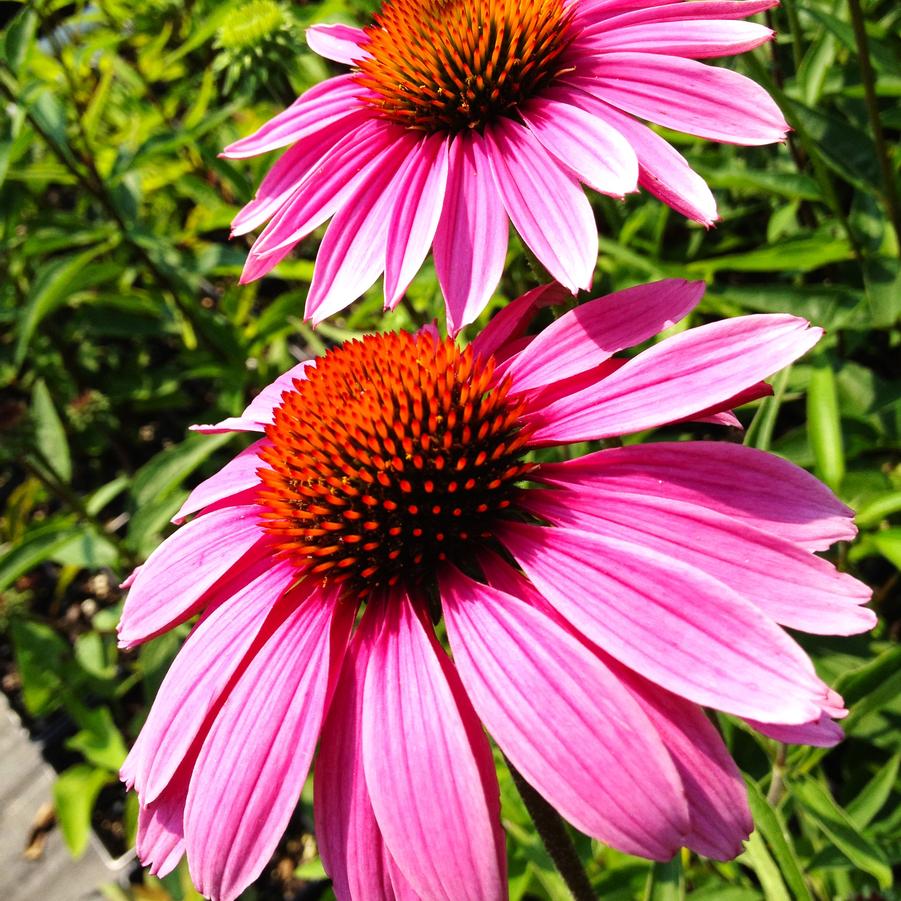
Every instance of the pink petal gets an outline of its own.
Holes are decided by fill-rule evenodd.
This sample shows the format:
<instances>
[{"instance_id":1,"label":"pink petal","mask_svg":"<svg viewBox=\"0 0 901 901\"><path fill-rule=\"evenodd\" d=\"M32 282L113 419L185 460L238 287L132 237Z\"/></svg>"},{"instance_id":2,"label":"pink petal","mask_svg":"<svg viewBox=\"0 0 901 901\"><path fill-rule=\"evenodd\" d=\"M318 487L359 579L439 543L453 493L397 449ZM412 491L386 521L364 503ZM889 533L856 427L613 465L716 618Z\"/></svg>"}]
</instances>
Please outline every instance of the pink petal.
<instances>
[{"instance_id":1,"label":"pink petal","mask_svg":"<svg viewBox=\"0 0 901 901\"><path fill-rule=\"evenodd\" d=\"M838 500L826 486L805 470L774 455L740 445L722 442L695 441L691 442L664 442L608 449L563 463L543 464L535 475L541 481L578 490L590 490L604 495L635 494L700 505L812 550L824 550L836 541L853 539L856 532L852 510Z\"/></svg>"},{"instance_id":2,"label":"pink petal","mask_svg":"<svg viewBox=\"0 0 901 901\"><path fill-rule=\"evenodd\" d=\"M621 14L625 14L633 10L646 10L652 13L669 4L682 4L682 0L580 0L572 4L575 8L575 14L581 25L598 20L603 21Z\"/></svg>"},{"instance_id":3,"label":"pink petal","mask_svg":"<svg viewBox=\"0 0 901 901\"><path fill-rule=\"evenodd\" d=\"M322 224L353 197L362 182L395 156L399 143L402 150L407 140L401 130L381 120L372 120L365 123L341 141L311 170L259 236L251 249L241 281L251 281L273 268L295 244Z\"/></svg>"},{"instance_id":4,"label":"pink petal","mask_svg":"<svg viewBox=\"0 0 901 901\"><path fill-rule=\"evenodd\" d=\"M363 685L373 639L368 626L372 624L372 616L367 616L365 624L348 646L340 678L323 728L315 778L315 832L322 861L333 882L333 888L339 901L361 898L388 901L394 901L388 853L376 821L363 773L361 730L363 711Z\"/></svg>"},{"instance_id":5,"label":"pink petal","mask_svg":"<svg viewBox=\"0 0 901 901\"><path fill-rule=\"evenodd\" d=\"M448 139L440 135L433 135L415 145L401 176L389 227L385 273L385 308L394 309L425 259L436 232L443 207L448 173Z\"/></svg>"},{"instance_id":6,"label":"pink petal","mask_svg":"<svg viewBox=\"0 0 901 901\"><path fill-rule=\"evenodd\" d=\"M304 317L316 324L345 307L369 288L384 269L391 216L403 184L403 168L416 146L405 140L359 184L358 189L331 221L318 251L313 277L307 297Z\"/></svg>"},{"instance_id":7,"label":"pink petal","mask_svg":"<svg viewBox=\"0 0 901 901\"><path fill-rule=\"evenodd\" d=\"M288 145L317 134L331 124L354 112L361 104L358 98L366 92L359 85L356 74L350 73L328 79L308 90L289 107L271 119L253 134L231 144L220 155L233 160L256 156Z\"/></svg>"},{"instance_id":8,"label":"pink petal","mask_svg":"<svg viewBox=\"0 0 901 901\"><path fill-rule=\"evenodd\" d=\"M638 24L671 21L740 19L768 10L778 5L778 0L698 0L684 2L680 0L670 0L666 3L646 3L640 0L627 4L621 4L613 16L595 17L595 21L585 26L582 33L583 37L591 37L602 32L616 30Z\"/></svg>"},{"instance_id":9,"label":"pink petal","mask_svg":"<svg viewBox=\"0 0 901 901\"><path fill-rule=\"evenodd\" d=\"M640 343L679 321L695 307L704 292L704 283L670 279L651 284L632 287L583 304L563 315L540 333L511 363L505 372L512 377L514 391L525 391L580 374L604 362L619 350Z\"/></svg>"},{"instance_id":10,"label":"pink petal","mask_svg":"<svg viewBox=\"0 0 901 901\"><path fill-rule=\"evenodd\" d=\"M265 535L260 524L258 507L242 506L213 511L182 526L156 549L142 566L128 594L118 628L120 647L131 647L165 631L195 614L207 591L251 550L265 542Z\"/></svg>"},{"instance_id":11,"label":"pink petal","mask_svg":"<svg viewBox=\"0 0 901 901\"><path fill-rule=\"evenodd\" d=\"M191 874L197 890L220 901L232 901L259 875L277 845L300 796L313 755L323 715L330 668L339 666L343 647L330 633L346 637L352 623L353 607L339 602L339 592L303 585L281 598L264 629L265 639L257 643L256 652L231 688L202 746L192 776L185 809L185 838Z\"/></svg>"},{"instance_id":12,"label":"pink petal","mask_svg":"<svg viewBox=\"0 0 901 901\"><path fill-rule=\"evenodd\" d=\"M639 184L674 209L694 220L709 226L718 218L715 199L705 181L691 169L684 157L664 139L651 129L578 87L586 82L573 76L567 86L573 93L570 101L609 123L624 135L634 148L639 161ZM706 4L717 0L703 0Z\"/></svg>"},{"instance_id":13,"label":"pink petal","mask_svg":"<svg viewBox=\"0 0 901 901\"><path fill-rule=\"evenodd\" d=\"M570 529L540 527L510 522L497 535L536 586L572 625L617 660L655 683L693 702L733 713L795 724L807 721L818 715L827 688L818 680L806 655L782 630L747 601L701 571L641 545Z\"/></svg>"},{"instance_id":14,"label":"pink petal","mask_svg":"<svg viewBox=\"0 0 901 901\"><path fill-rule=\"evenodd\" d=\"M164 678L139 738L140 757L135 767L134 784L143 802L148 803L157 798L166 788L229 682L244 664L245 658L269 613L281 596L297 579L297 568L289 561L264 559L242 576L243 585L236 578L223 592L228 598L205 616L192 632Z\"/></svg>"},{"instance_id":15,"label":"pink petal","mask_svg":"<svg viewBox=\"0 0 901 901\"><path fill-rule=\"evenodd\" d=\"M473 339L471 343L474 355L487 359L490 355L500 360L504 356L503 349L522 337L538 309L566 301L568 294L565 289L555 282L532 289L513 301L502 307Z\"/></svg>"},{"instance_id":16,"label":"pink petal","mask_svg":"<svg viewBox=\"0 0 901 901\"><path fill-rule=\"evenodd\" d=\"M476 318L484 308L498 284L504 266L508 240L508 222L502 203L489 173L490 167L484 142L480 135L475 132L457 137L450 144L448 172L444 206L434 239L433 255L438 280L446 300L448 329L453 334Z\"/></svg>"},{"instance_id":17,"label":"pink petal","mask_svg":"<svg viewBox=\"0 0 901 901\"><path fill-rule=\"evenodd\" d=\"M683 842L688 829L688 816L678 776L652 725L627 691L603 663L567 632L533 607L505 592L472 581L457 570L447 570L441 580L441 598L454 657L469 698L496 741L520 772L553 806L582 831L629 853L668 860Z\"/></svg>"},{"instance_id":18,"label":"pink petal","mask_svg":"<svg viewBox=\"0 0 901 901\"><path fill-rule=\"evenodd\" d=\"M364 773L373 808L390 854L415 891L425 899L454 901L506 898L503 846L496 784L485 785L491 758L489 746L459 684L459 678L431 633L418 618L407 595L389 596L379 612L384 628L372 648L365 681L362 728Z\"/></svg>"},{"instance_id":19,"label":"pink petal","mask_svg":"<svg viewBox=\"0 0 901 901\"><path fill-rule=\"evenodd\" d=\"M792 726L777 724L769 724L749 719L747 721L754 729L771 738L787 744L796 744L827 748L837 745L844 737L843 729L824 712L818 719L808 723Z\"/></svg>"},{"instance_id":20,"label":"pink petal","mask_svg":"<svg viewBox=\"0 0 901 901\"><path fill-rule=\"evenodd\" d=\"M267 439L261 439L248 447L226 464L215 474L196 487L173 518L172 522L178 524L184 522L187 517L213 504L230 498L259 485L260 480L256 472L260 466L259 451L270 443Z\"/></svg>"},{"instance_id":21,"label":"pink petal","mask_svg":"<svg viewBox=\"0 0 901 901\"><path fill-rule=\"evenodd\" d=\"M573 293L590 287L598 250L597 228L591 207L579 183L559 166L527 128L507 118L501 118L486 130L486 142L494 181L511 221L526 244L554 278Z\"/></svg>"},{"instance_id":22,"label":"pink petal","mask_svg":"<svg viewBox=\"0 0 901 901\"><path fill-rule=\"evenodd\" d=\"M770 40L775 33L765 26L750 22L707 19L657 21L625 26L605 31L585 42L585 46L598 53L627 51L664 54L695 59L718 57L746 52Z\"/></svg>"},{"instance_id":23,"label":"pink petal","mask_svg":"<svg viewBox=\"0 0 901 901\"><path fill-rule=\"evenodd\" d=\"M872 592L867 586L848 575L837 571L829 562L745 522L695 504L688 504L666 497L574 491L528 491L522 502L529 510L547 521L635 543L693 566L724 584L783 626L817 634L854 634L872 629L877 620L873 611L857 606L868 601Z\"/></svg>"},{"instance_id":24,"label":"pink petal","mask_svg":"<svg viewBox=\"0 0 901 901\"><path fill-rule=\"evenodd\" d=\"M656 729L675 764L685 790L690 814L691 830L685 844L695 852L717 860L730 860L742 852L742 841L748 838L754 827L749 808L743 779L716 729L699 707L650 683L620 665L613 669L633 693Z\"/></svg>"},{"instance_id":25,"label":"pink petal","mask_svg":"<svg viewBox=\"0 0 901 901\"><path fill-rule=\"evenodd\" d=\"M578 82L601 99L632 115L684 132L713 140L746 145L766 144L783 140L788 129L781 111L766 91L751 80L731 70L709 66L693 60L648 53L618 52L599 55L590 73Z\"/></svg>"},{"instance_id":26,"label":"pink petal","mask_svg":"<svg viewBox=\"0 0 901 901\"><path fill-rule=\"evenodd\" d=\"M305 36L308 46L317 54L327 59L344 64L351 65L360 60L370 57L370 53L361 46L368 41L365 30L342 24L319 24L307 28Z\"/></svg>"},{"instance_id":27,"label":"pink petal","mask_svg":"<svg viewBox=\"0 0 901 901\"><path fill-rule=\"evenodd\" d=\"M176 868L185 851L183 821L185 799L193 761L181 766L176 777L152 804L145 803L142 798L139 810L136 843L136 852L143 865L149 867L151 874L162 878Z\"/></svg>"},{"instance_id":28,"label":"pink petal","mask_svg":"<svg viewBox=\"0 0 901 901\"><path fill-rule=\"evenodd\" d=\"M313 138L299 143L287 150L275 163L264 178L256 192L254 199L241 210L232 222L231 233L232 237L246 234L260 226L277 213L306 179L315 165L330 155L335 147L352 132L356 132L370 117L367 110L359 110L327 126Z\"/></svg>"},{"instance_id":29,"label":"pink petal","mask_svg":"<svg viewBox=\"0 0 901 901\"><path fill-rule=\"evenodd\" d=\"M597 439L631 433L687 418L700 411L716 406L800 357L820 339L823 330L809 327L807 321L793 316L764 314L739 317L715 322L675 335L649 348L604 379L542 409L531 410L528 417L536 427L531 439L536 443L562 443Z\"/></svg>"},{"instance_id":30,"label":"pink petal","mask_svg":"<svg viewBox=\"0 0 901 901\"><path fill-rule=\"evenodd\" d=\"M638 165L635 153L628 141L614 127L565 101L569 95L564 92L549 89L519 108L519 112L531 132L556 159L578 176L581 181L601 193L619 197L637 190Z\"/></svg>"},{"instance_id":31,"label":"pink petal","mask_svg":"<svg viewBox=\"0 0 901 901\"><path fill-rule=\"evenodd\" d=\"M305 379L307 366L315 365L316 360L306 360L299 363L278 377L275 381L264 387L250 403L239 417L232 417L213 425L192 425L190 430L208 434L237 431L264 431L264 427L272 422L275 408L281 404L285 392L295 389L295 381Z\"/></svg>"}]
</instances>

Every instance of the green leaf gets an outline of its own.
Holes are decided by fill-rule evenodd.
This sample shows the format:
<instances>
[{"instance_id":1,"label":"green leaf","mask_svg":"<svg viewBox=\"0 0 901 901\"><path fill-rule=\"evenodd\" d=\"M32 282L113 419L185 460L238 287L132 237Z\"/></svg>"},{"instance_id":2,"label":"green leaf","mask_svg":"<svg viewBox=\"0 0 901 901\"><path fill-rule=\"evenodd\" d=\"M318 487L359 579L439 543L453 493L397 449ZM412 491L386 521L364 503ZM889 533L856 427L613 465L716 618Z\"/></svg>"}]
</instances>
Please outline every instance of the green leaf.
<instances>
[{"instance_id":1,"label":"green leaf","mask_svg":"<svg viewBox=\"0 0 901 901\"><path fill-rule=\"evenodd\" d=\"M71 482L72 473L72 462L65 431L45 382L40 378L33 387L31 413L34 426L34 441L37 449L59 479L65 483Z\"/></svg>"},{"instance_id":2,"label":"green leaf","mask_svg":"<svg viewBox=\"0 0 901 901\"><path fill-rule=\"evenodd\" d=\"M42 563L53 559L56 552L72 540L73 536L77 536L78 530L69 518L56 518L37 528L33 529L21 540L11 546L0 548L0 591L6 589L17 579Z\"/></svg>"},{"instance_id":3,"label":"green leaf","mask_svg":"<svg viewBox=\"0 0 901 901\"><path fill-rule=\"evenodd\" d=\"M760 883L766 901L791 901L778 868L767 850L759 832L755 831L746 842L745 851L738 859L754 871Z\"/></svg>"},{"instance_id":4,"label":"green leaf","mask_svg":"<svg viewBox=\"0 0 901 901\"><path fill-rule=\"evenodd\" d=\"M812 901L810 892L807 885L789 833L778 811L772 807L754 780L745 775L749 803L755 826L767 844L779 867L783 879L791 891L795 901Z\"/></svg>"},{"instance_id":5,"label":"green leaf","mask_svg":"<svg viewBox=\"0 0 901 901\"><path fill-rule=\"evenodd\" d=\"M878 531L872 534L871 540L881 554L893 564L896 568L901 569L901 527L897 527L889 529Z\"/></svg>"},{"instance_id":6,"label":"green leaf","mask_svg":"<svg viewBox=\"0 0 901 901\"><path fill-rule=\"evenodd\" d=\"M27 619L15 618L11 622L10 630L17 666L22 685L22 700L29 713L36 717L44 715L59 707L62 699L61 693L65 663L69 655L69 646L51 627Z\"/></svg>"},{"instance_id":7,"label":"green leaf","mask_svg":"<svg viewBox=\"0 0 901 901\"><path fill-rule=\"evenodd\" d=\"M808 433L815 462L817 475L834 491L838 492L845 473L843 442L834 371L826 354L821 352L813 356L807 396Z\"/></svg>"},{"instance_id":8,"label":"green leaf","mask_svg":"<svg viewBox=\"0 0 901 901\"><path fill-rule=\"evenodd\" d=\"M80 731L66 741L66 747L82 753L88 762L96 766L115 772L119 770L127 754L127 748L120 732L114 723L111 713L106 706L92 709L83 708L77 712L76 720L81 727Z\"/></svg>"},{"instance_id":9,"label":"green leaf","mask_svg":"<svg viewBox=\"0 0 901 901\"><path fill-rule=\"evenodd\" d=\"M708 279L720 271L750 272L762 272L794 270L808 272L829 264L853 258L853 251L847 240L823 234L811 237L801 237L785 240L775 246L749 250L745 252L729 254L692 261L684 267L685 271Z\"/></svg>"},{"instance_id":10,"label":"green leaf","mask_svg":"<svg viewBox=\"0 0 901 901\"><path fill-rule=\"evenodd\" d=\"M840 807L827 789L811 778L788 778L787 783L790 792L802 809L819 827L842 854L857 867L873 876L882 889L891 887L893 881L891 869L881 849L872 842L863 834L847 812Z\"/></svg>"},{"instance_id":11,"label":"green leaf","mask_svg":"<svg viewBox=\"0 0 901 901\"><path fill-rule=\"evenodd\" d=\"M901 511L901 490L893 490L880 495L869 502L858 510L855 520L859 528L864 529L875 527L886 518Z\"/></svg>"},{"instance_id":12,"label":"green leaf","mask_svg":"<svg viewBox=\"0 0 901 901\"><path fill-rule=\"evenodd\" d=\"M66 300L71 285L81 274L87 263L107 249L106 245L101 245L77 255L51 261L43 266L29 292L19 319L18 335L14 353L14 362L17 367L23 363L35 331L44 318Z\"/></svg>"},{"instance_id":13,"label":"green leaf","mask_svg":"<svg viewBox=\"0 0 901 901\"><path fill-rule=\"evenodd\" d=\"M37 30L38 16L34 9L30 6L26 6L14 19L6 30L3 42L4 58L5 63L14 74L18 75L22 63L33 42Z\"/></svg>"},{"instance_id":14,"label":"green leaf","mask_svg":"<svg viewBox=\"0 0 901 901\"><path fill-rule=\"evenodd\" d=\"M86 849L90 835L92 811L100 792L104 786L116 778L105 770L82 764L78 764L66 770L59 775L53 787L54 804L64 840L71 854L76 858L81 856Z\"/></svg>"},{"instance_id":15,"label":"green leaf","mask_svg":"<svg viewBox=\"0 0 901 901\"><path fill-rule=\"evenodd\" d=\"M901 752L891 758L888 763L879 769L875 775L847 807L847 814L858 829L865 829L887 802L895 786L901 764Z\"/></svg>"},{"instance_id":16,"label":"green leaf","mask_svg":"<svg viewBox=\"0 0 901 901\"><path fill-rule=\"evenodd\" d=\"M211 435L198 435L194 434L180 444L164 449L136 472L132 484L131 495L137 509L155 499L160 499L173 491L212 454L227 442L233 436L229 434Z\"/></svg>"}]
</instances>

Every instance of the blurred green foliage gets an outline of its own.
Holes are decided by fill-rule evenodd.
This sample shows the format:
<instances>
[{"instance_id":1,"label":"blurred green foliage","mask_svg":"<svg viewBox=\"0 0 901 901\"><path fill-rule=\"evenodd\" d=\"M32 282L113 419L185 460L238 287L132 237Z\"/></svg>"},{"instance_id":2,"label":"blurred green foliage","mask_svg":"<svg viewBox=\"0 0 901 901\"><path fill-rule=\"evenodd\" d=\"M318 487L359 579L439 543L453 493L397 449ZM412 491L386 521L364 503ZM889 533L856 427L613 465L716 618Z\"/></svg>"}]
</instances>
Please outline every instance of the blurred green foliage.
<instances>
[{"instance_id":1,"label":"blurred green foliage","mask_svg":"<svg viewBox=\"0 0 901 901\"><path fill-rule=\"evenodd\" d=\"M4 687L35 730L63 713L70 726L55 797L64 837L75 855L85 848L95 803L109 788L185 630L159 638L135 653L116 650L114 632L122 595L116 584L157 545L190 487L238 451L238 441L187 434L186 425L237 413L253 393L298 359L320 353L330 342L369 330L417 325L443 308L429 264L410 287L409 303L383 318L378 290L314 332L300 321L318 236L263 281L247 287L236 284L248 243L228 240L229 220L249 198L271 160L224 161L216 153L335 70L304 47L302 28L315 21L358 21L368 13L366 0L297 3L235 0L42 0L29 5L3 4L9 19L0 37L0 442L0 654ZM600 292L666 276L702 277L710 287L694 321L757 311L797 313L828 329L817 351L774 379L774 396L740 411L748 441L811 469L859 511L860 539L837 550L836 561L873 585L881 625L870 635L847 639L803 638L821 672L849 701L848 740L832 751L776 745L721 717L723 732L746 775L758 830L737 862L713 863L687 855L661 866L630 858L577 835L577 846L598 891L605 899L813 899L892 898L901 858L901 671L899 575L901 563L901 329L897 139L901 123L901 8L891 0L789 0L768 16L778 41L730 63L758 80L776 96L794 130L782 147L733 148L668 134L718 194L722 222L706 232L644 194L620 202L593 197L602 235L596 287ZM500 761L512 898L564 898L565 892ZM293 853L279 851L297 883L324 877L311 839L308 790L296 824ZM515 241L497 304L534 285L536 278ZM196 898L183 867L163 883L148 876L134 898ZM134 837L135 803L120 804L117 834L123 849ZM247 897L282 897L271 872Z\"/></svg>"}]
</instances>

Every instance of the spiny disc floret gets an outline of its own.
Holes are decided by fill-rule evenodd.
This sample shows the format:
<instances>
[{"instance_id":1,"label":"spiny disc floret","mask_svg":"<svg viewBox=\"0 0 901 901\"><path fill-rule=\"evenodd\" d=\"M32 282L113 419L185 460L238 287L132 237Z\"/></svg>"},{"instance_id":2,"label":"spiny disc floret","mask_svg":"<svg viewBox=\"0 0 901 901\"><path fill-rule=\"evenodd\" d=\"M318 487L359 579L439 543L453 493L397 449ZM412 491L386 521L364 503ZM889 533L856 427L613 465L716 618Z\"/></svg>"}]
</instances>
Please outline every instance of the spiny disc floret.
<instances>
[{"instance_id":1,"label":"spiny disc floret","mask_svg":"<svg viewBox=\"0 0 901 901\"><path fill-rule=\"evenodd\" d=\"M518 423L521 405L509 399L507 383L494 384L493 361L476 360L470 348L461 351L452 340L401 332L368 336L327 352L283 398L266 433L271 443L261 453L263 523L282 549L308 573L345 583L348 592L358 597L401 583L414 587L429 583L442 559L463 562L476 546L490 539L492 521L510 509L517 481L531 468L521 460L526 437Z\"/></svg>"},{"instance_id":2,"label":"spiny disc floret","mask_svg":"<svg viewBox=\"0 0 901 901\"><path fill-rule=\"evenodd\" d=\"M369 58L359 62L359 81L375 94L365 100L387 118L406 127L435 132L478 130L501 116L516 116L516 106L536 95L566 70L561 58L572 37L572 14L562 0L389 0L367 30Z\"/></svg>"}]
</instances>

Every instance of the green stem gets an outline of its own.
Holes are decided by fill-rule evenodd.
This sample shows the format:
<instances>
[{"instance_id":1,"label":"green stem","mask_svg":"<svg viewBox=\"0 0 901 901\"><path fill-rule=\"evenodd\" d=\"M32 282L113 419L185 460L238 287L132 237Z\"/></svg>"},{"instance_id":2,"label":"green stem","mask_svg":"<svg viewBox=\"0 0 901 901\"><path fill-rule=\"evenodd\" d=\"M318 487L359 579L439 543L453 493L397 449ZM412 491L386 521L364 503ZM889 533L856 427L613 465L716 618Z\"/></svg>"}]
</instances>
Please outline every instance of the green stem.
<instances>
[{"instance_id":1,"label":"green stem","mask_svg":"<svg viewBox=\"0 0 901 901\"><path fill-rule=\"evenodd\" d=\"M895 178L882 125L875 88L875 77L870 57L864 18L859 0L848 0L858 57L866 104L876 152L882 175L884 196L889 216L896 234L896 239L901 243L901 212L895 187Z\"/></svg>"},{"instance_id":2,"label":"green stem","mask_svg":"<svg viewBox=\"0 0 901 901\"><path fill-rule=\"evenodd\" d=\"M575 901L596 901L597 896L592 888L563 820L554 808L529 785L508 759L507 765L519 793L529 813L546 849L569 889Z\"/></svg>"},{"instance_id":3,"label":"green stem","mask_svg":"<svg viewBox=\"0 0 901 901\"><path fill-rule=\"evenodd\" d=\"M786 769L786 762L787 750L786 745L779 743L773 765L772 778L767 796L767 800L771 806L775 807L783 797L785 790L784 776Z\"/></svg>"}]
</instances>

